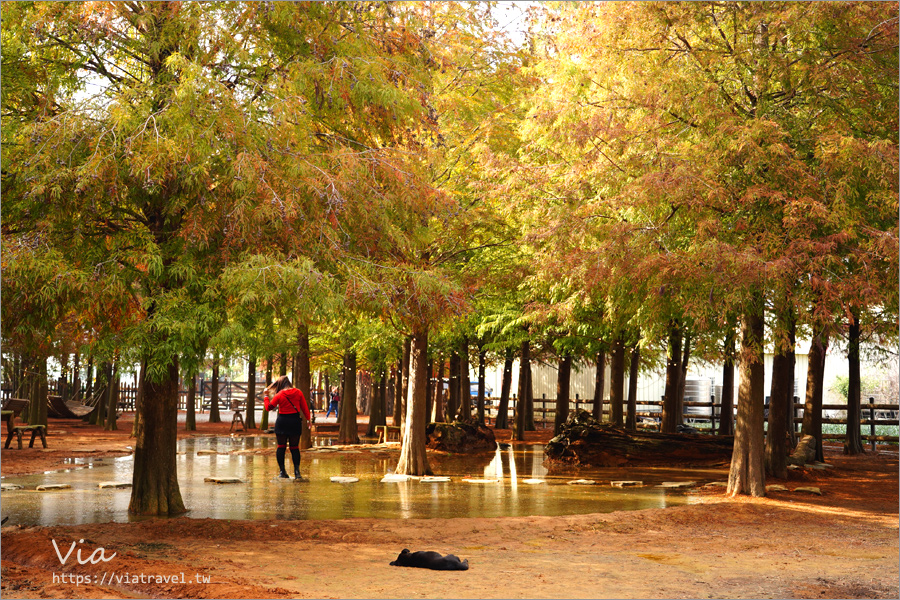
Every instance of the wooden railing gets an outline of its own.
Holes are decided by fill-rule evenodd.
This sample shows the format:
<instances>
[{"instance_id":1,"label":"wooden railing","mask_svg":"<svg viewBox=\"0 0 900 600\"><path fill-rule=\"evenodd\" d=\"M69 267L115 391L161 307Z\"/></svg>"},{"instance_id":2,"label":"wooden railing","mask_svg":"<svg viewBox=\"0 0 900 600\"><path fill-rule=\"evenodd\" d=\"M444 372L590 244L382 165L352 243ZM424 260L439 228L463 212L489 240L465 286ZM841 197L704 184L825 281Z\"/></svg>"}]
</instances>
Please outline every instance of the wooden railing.
<instances>
[{"instance_id":1,"label":"wooden railing","mask_svg":"<svg viewBox=\"0 0 900 600\"><path fill-rule=\"evenodd\" d=\"M879 425L892 426L899 426L900 403L875 403L874 398L869 398L868 403L861 404L861 414L860 425L866 433L861 438L871 442L873 449L876 442L900 444L900 435L876 435L875 427ZM709 423L709 429L715 431L721 415L721 405L711 401L703 402L685 399L684 404L684 421L692 424ZM640 426L658 429L661 416L663 401L638 401L636 415ZM545 428L554 422L556 410L556 399L535 398L534 403L535 421ZM844 411L843 418L827 417L823 416L821 423L847 425L846 405L827 404L822 406L824 411ZM794 398L794 418L795 432L799 432L803 419L804 405ZM569 403L570 410L584 410L591 412L593 408L593 400L576 400ZM496 405L500 399L491 398L489 407L486 407L486 415L493 420L496 416ZM823 439L846 439L846 433L823 433ZM604 402L602 413L604 420L608 420L610 415L610 403ZM511 420L514 414L515 398L510 398L509 415Z\"/></svg>"},{"instance_id":2,"label":"wooden railing","mask_svg":"<svg viewBox=\"0 0 900 600\"><path fill-rule=\"evenodd\" d=\"M860 425L866 433L861 438L872 443L873 449L877 441L896 444L900 441L899 435L876 435L876 426L899 426L898 417L900 410L898 403L876 403L873 397L861 405ZM683 402L685 422L698 425L708 423L710 430L715 431L720 418L721 406L712 401L704 402L687 399ZM221 410L244 410L249 382L221 381L219 385L219 401ZM658 429L661 417L663 400L638 402L636 416L640 427ZM556 399L536 398L534 402L535 421L545 428L554 422ZM136 386L120 385L119 396L119 410L134 410L137 393ZM822 411L841 411L845 415L841 418L822 415L822 424L847 425L846 404L825 404ZM208 409L212 388L211 381L201 381L197 393L197 409L200 413ZM580 410L593 411L593 400L576 398L569 403L570 411ZM795 432L798 432L803 419L803 405L796 396L793 403ZM496 418L498 398L487 398L485 415L492 421ZM187 401L187 389L180 389L178 407L184 411ZM846 433L823 433L823 439L846 439ZM604 420L609 420L610 402L604 402L602 412ZM515 398L509 398L509 419L514 417ZM58 394L57 382L51 380L48 393ZM256 382L257 398L261 396L266 383ZM2 398L12 397L14 390L2 388ZM323 403L318 401L317 406L323 409Z\"/></svg>"}]
</instances>

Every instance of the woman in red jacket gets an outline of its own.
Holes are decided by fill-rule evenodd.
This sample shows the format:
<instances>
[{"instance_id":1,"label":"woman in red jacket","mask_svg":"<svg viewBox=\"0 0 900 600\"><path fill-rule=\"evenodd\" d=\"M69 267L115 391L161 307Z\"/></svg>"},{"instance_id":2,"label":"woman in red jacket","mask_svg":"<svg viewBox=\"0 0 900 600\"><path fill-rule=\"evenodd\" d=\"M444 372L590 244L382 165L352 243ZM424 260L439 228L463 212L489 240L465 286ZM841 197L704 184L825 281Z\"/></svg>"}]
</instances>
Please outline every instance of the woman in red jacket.
<instances>
[{"instance_id":1,"label":"woman in red jacket","mask_svg":"<svg viewBox=\"0 0 900 600\"><path fill-rule=\"evenodd\" d=\"M276 457L280 471L279 478L289 478L285 468L285 460L286 448L289 442L294 468L294 475L297 480L301 479L299 468L301 457L299 449L299 443L302 431L301 410L308 422L312 419L305 397L299 389L294 388L287 376L281 376L265 389L265 410L278 409L278 414L275 424L275 431L277 443ZM274 389L275 395L270 399Z\"/></svg>"}]
</instances>

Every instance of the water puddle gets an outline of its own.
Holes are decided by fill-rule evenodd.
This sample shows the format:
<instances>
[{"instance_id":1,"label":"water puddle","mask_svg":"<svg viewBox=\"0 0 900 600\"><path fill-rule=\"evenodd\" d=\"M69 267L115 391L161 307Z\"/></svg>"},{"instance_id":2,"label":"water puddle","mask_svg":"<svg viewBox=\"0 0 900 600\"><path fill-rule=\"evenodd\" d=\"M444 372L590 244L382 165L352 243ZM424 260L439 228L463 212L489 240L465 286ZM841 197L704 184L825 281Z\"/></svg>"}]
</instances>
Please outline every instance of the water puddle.
<instances>
[{"instance_id":1,"label":"water puddle","mask_svg":"<svg viewBox=\"0 0 900 600\"><path fill-rule=\"evenodd\" d=\"M328 448L327 437L320 450L304 451L300 470L305 481L275 479L278 469L273 451L274 438L248 437L190 438L179 442L177 459L180 490L192 518L243 519L445 518L457 517L548 516L670 507L697 501L696 491L655 487L667 481L695 481L700 484L725 478L722 471L649 469L642 470L546 468L541 445L520 450L508 448L481 455L431 455L430 462L436 480L381 482L396 467L398 452L382 447L340 450ZM2 513L13 524L45 526L132 520L127 513L131 489L98 488L101 482L131 482L133 461L131 456L113 459L71 458L71 470L5 478L2 483L21 485L25 489L2 492ZM643 486L616 488L610 481L643 481ZM38 485L69 484L71 489L36 491ZM217 484L204 481L211 478L237 478L243 483ZM355 482L331 482L332 477L357 478ZM571 484L576 479L596 484Z\"/></svg>"}]
</instances>

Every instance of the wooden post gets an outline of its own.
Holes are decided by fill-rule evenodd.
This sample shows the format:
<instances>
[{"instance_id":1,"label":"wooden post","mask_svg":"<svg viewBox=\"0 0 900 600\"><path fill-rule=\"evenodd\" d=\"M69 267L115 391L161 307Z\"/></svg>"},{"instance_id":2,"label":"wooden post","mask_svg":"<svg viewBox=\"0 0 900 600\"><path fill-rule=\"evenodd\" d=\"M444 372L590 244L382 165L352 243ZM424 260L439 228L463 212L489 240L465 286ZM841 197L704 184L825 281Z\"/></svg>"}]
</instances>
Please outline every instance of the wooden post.
<instances>
[{"instance_id":1,"label":"wooden post","mask_svg":"<svg viewBox=\"0 0 900 600\"><path fill-rule=\"evenodd\" d=\"M869 412L870 416L870 436L872 447L872 451L875 452L876 450L876 442L875 437L876 437L874 397L870 397L869 400L870 408Z\"/></svg>"},{"instance_id":2,"label":"wooden post","mask_svg":"<svg viewBox=\"0 0 900 600\"><path fill-rule=\"evenodd\" d=\"M798 413L803 407L803 405L799 403L799 397L794 395L794 403L793 410L794 408L793 417L794 418L793 425L793 430L794 446L796 446L796 440L798 431L796 419L798 418Z\"/></svg>"},{"instance_id":3,"label":"wooden post","mask_svg":"<svg viewBox=\"0 0 900 600\"><path fill-rule=\"evenodd\" d=\"M662 412L664 409L666 400L666 396L662 395L659 405L661 410L660 409L659 418L657 424L657 431L662 433Z\"/></svg>"},{"instance_id":4,"label":"wooden post","mask_svg":"<svg viewBox=\"0 0 900 600\"><path fill-rule=\"evenodd\" d=\"M795 424L797 397L792 392L789 403L788 420L788 431L790 438L790 447L792 448L796 447L797 440L796 439L796 428Z\"/></svg>"}]
</instances>

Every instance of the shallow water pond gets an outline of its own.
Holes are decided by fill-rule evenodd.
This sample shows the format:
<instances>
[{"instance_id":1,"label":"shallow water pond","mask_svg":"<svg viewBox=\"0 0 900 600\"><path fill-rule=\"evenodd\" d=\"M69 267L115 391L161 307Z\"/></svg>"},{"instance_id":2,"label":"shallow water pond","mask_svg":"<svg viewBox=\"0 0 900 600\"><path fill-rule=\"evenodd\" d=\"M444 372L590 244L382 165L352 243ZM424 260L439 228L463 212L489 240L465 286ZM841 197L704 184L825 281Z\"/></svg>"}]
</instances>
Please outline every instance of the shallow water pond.
<instances>
[{"instance_id":1,"label":"shallow water pond","mask_svg":"<svg viewBox=\"0 0 900 600\"><path fill-rule=\"evenodd\" d=\"M548 516L668 507L696 501L696 491L656 487L664 482L695 481L700 484L724 478L722 471L641 469L545 469L542 445L520 450L502 449L481 455L431 455L431 466L436 476L449 477L451 481L429 482L421 481L381 482L396 466L398 452L373 445L362 449L331 450L327 447L303 452L301 471L304 481L278 479L274 452L254 453L274 446L274 440L264 437L190 438L179 442L178 469L180 489L190 517L228 519L298 519L486 517L543 515ZM56 525L132 520L127 513L131 489L100 489L97 484L108 481L131 482L132 456L115 459L72 459L72 469L35 475L3 478L3 483L21 485L24 489L2 492L2 515L10 517L9 524ZM613 488L609 481L635 480L644 482L642 487ZM37 492L37 485L68 484L72 489ZM208 478L239 478L242 483L216 484L203 481ZM334 483L329 478L338 476L359 478L353 483ZM595 485L574 485L571 480L595 480Z\"/></svg>"}]
</instances>

